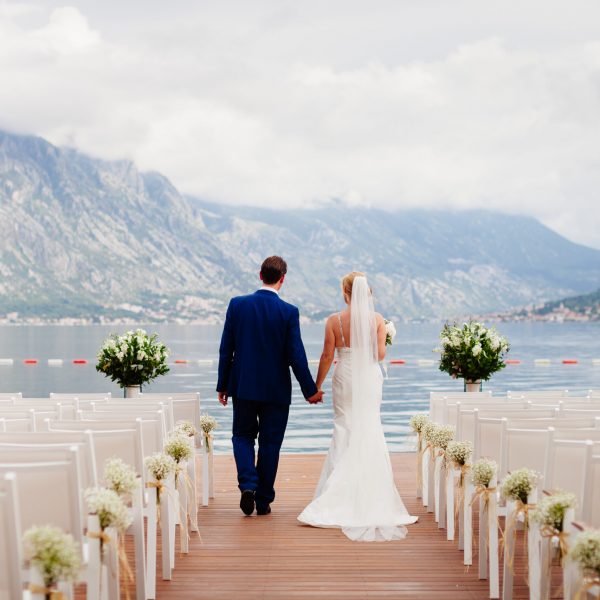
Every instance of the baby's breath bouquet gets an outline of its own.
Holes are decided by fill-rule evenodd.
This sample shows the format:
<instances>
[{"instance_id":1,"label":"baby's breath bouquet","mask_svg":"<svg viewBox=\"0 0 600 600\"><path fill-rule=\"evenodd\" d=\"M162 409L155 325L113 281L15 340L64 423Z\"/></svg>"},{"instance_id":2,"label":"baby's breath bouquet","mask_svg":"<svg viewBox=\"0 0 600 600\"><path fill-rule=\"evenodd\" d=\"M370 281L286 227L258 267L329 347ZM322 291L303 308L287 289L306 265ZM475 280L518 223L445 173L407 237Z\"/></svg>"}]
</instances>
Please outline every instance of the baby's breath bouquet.
<instances>
[{"instance_id":1,"label":"baby's breath bouquet","mask_svg":"<svg viewBox=\"0 0 600 600\"><path fill-rule=\"evenodd\" d=\"M190 442L188 434L179 431L175 431L169 435L164 446L164 452L172 457L175 461L178 464L191 458L193 454L193 448Z\"/></svg>"},{"instance_id":2,"label":"baby's breath bouquet","mask_svg":"<svg viewBox=\"0 0 600 600\"><path fill-rule=\"evenodd\" d=\"M121 496L127 497L131 495L138 485L137 476L133 468L116 456L105 461L104 474L104 478L106 486Z\"/></svg>"},{"instance_id":3,"label":"baby's breath bouquet","mask_svg":"<svg viewBox=\"0 0 600 600\"><path fill-rule=\"evenodd\" d=\"M446 456L449 461L459 468L465 466L468 462L471 456L474 447L470 441L453 441L448 444L446 451Z\"/></svg>"},{"instance_id":4,"label":"baby's breath bouquet","mask_svg":"<svg viewBox=\"0 0 600 600\"><path fill-rule=\"evenodd\" d=\"M454 378L463 378L469 383L489 380L492 374L504 368L505 364L503 357L509 350L508 340L498 334L494 328L486 328L482 323L470 322L461 326L445 324L440 335L441 348L436 349L441 355L439 367L440 371L448 373Z\"/></svg>"},{"instance_id":5,"label":"baby's breath bouquet","mask_svg":"<svg viewBox=\"0 0 600 600\"><path fill-rule=\"evenodd\" d=\"M574 507L576 500L575 494L559 491L551 495L543 497L530 512L530 518L532 522L539 524L542 537L558 539L558 550L561 563L568 550L565 537L567 534L563 530L563 525L567 509Z\"/></svg>"},{"instance_id":6,"label":"baby's breath bouquet","mask_svg":"<svg viewBox=\"0 0 600 600\"><path fill-rule=\"evenodd\" d=\"M111 335L104 343L97 357L98 361L95 369L108 377L122 387L141 386L168 372L167 360L169 353L165 345L158 341L157 335L148 335L142 328L134 331L128 331L122 335Z\"/></svg>"},{"instance_id":7,"label":"baby's breath bouquet","mask_svg":"<svg viewBox=\"0 0 600 600\"><path fill-rule=\"evenodd\" d=\"M490 484L497 472L498 465L495 461L485 458L481 458L472 465L472 475L471 479L473 484L477 487L484 488L488 488Z\"/></svg>"},{"instance_id":8,"label":"baby's breath bouquet","mask_svg":"<svg viewBox=\"0 0 600 600\"><path fill-rule=\"evenodd\" d=\"M595 584L600 584L600 530L592 530L584 531L578 535L574 544L571 549L569 556L579 567L588 581L588 585L583 586L584 589L589 589Z\"/></svg>"},{"instance_id":9,"label":"baby's breath bouquet","mask_svg":"<svg viewBox=\"0 0 600 600\"><path fill-rule=\"evenodd\" d=\"M455 428L450 425L439 425L429 433L429 440L432 445L444 452L445 452L449 444L453 440L455 433Z\"/></svg>"},{"instance_id":10,"label":"baby's breath bouquet","mask_svg":"<svg viewBox=\"0 0 600 600\"><path fill-rule=\"evenodd\" d=\"M24 557L27 562L37 568L43 579L46 590L40 592L51 598L51 592L59 582L76 582L81 570L81 559L80 548L71 535L65 533L57 527L46 525L46 526L33 526L24 533L23 540Z\"/></svg>"},{"instance_id":11,"label":"baby's breath bouquet","mask_svg":"<svg viewBox=\"0 0 600 600\"><path fill-rule=\"evenodd\" d=\"M207 452L211 452L211 445L212 433L218 426L217 420L213 417L207 414L202 414L200 417L200 425L203 433L205 446Z\"/></svg>"},{"instance_id":12,"label":"baby's breath bouquet","mask_svg":"<svg viewBox=\"0 0 600 600\"><path fill-rule=\"evenodd\" d=\"M96 487L85 490L84 495L90 512L98 515L99 520L102 531L109 527L116 529L119 534L124 533L131 523L131 518L128 510L122 499L117 492L106 488Z\"/></svg>"},{"instance_id":13,"label":"baby's breath bouquet","mask_svg":"<svg viewBox=\"0 0 600 600\"><path fill-rule=\"evenodd\" d=\"M189 437L195 436L197 432L195 427L191 421L187 420L182 420L184 421L180 421L176 424L175 431L179 433L183 433Z\"/></svg>"},{"instance_id":14,"label":"baby's breath bouquet","mask_svg":"<svg viewBox=\"0 0 600 600\"><path fill-rule=\"evenodd\" d=\"M413 431L417 433L417 434L421 434L424 427L426 423L430 422L429 417L424 414L416 414L411 417L409 421L409 425Z\"/></svg>"},{"instance_id":15,"label":"baby's breath bouquet","mask_svg":"<svg viewBox=\"0 0 600 600\"><path fill-rule=\"evenodd\" d=\"M574 507L576 499L574 494L565 492L557 492L551 495L543 497L531 512L531 520L537 523L543 528L548 528L552 535L557 535L563 531L563 522L567 508Z\"/></svg>"},{"instance_id":16,"label":"baby's breath bouquet","mask_svg":"<svg viewBox=\"0 0 600 600\"><path fill-rule=\"evenodd\" d=\"M506 476L502 482L501 487L501 494L503 498L520 502L525 506L528 501L528 497L535 488L541 474L527 468L522 468L514 471Z\"/></svg>"},{"instance_id":17,"label":"baby's breath bouquet","mask_svg":"<svg viewBox=\"0 0 600 600\"><path fill-rule=\"evenodd\" d=\"M163 481L168 478L171 473L175 473L178 464L175 461L170 455L163 452L159 452L145 458L145 466L155 481L147 483L147 487L156 487L156 493L157 505L160 504L161 493L164 487Z\"/></svg>"},{"instance_id":18,"label":"baby's breath bouquet","mask_svg":"<svg viewBox=\"0 0 600 600\"><path fill-rule=\"evenodd\" d=\"M397 332L394 324L392 321L385 319L386 339L386 345L392 345Z\"/></svg>"}]
</instances>

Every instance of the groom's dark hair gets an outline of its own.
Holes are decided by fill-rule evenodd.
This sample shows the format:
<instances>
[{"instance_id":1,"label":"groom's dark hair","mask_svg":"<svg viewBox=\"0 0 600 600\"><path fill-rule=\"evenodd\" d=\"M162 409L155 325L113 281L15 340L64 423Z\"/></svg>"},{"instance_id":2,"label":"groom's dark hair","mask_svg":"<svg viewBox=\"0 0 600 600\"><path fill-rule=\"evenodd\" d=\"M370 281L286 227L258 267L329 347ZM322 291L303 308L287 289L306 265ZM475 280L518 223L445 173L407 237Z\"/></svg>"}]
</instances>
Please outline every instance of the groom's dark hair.
<instances>
[{"instance_id":1,"label":"groom's dark hair","mask_svg":"<svg viewBox=\"0 0 600 600\"><path fill-rule=\"evenodd\" d=\"M284 259L278 256L272 256L265 259L262 264L260 273L263 282L268 285L273 285L280 281L283 276L287 273L287 264Z\"/></svg>"}]
</instances>

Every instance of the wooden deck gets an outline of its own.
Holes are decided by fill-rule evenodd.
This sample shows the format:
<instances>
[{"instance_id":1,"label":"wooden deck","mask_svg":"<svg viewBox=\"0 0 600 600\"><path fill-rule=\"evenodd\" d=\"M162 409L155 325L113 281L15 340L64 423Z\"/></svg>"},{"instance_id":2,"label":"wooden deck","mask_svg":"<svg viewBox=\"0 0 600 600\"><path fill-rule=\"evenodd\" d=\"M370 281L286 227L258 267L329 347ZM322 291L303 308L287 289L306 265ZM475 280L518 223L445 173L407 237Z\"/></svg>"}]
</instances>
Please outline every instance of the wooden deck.
<instances>
[{"instance_id":1,"label":"wooden deck","mask_svg":"<svg viewBox=\"0 0 600 600\"><path fill-rule=\"evenodd\" d=\"M415 497L415 459L413 454L394 454L392 458L397 484L410 512L420 516L419 522L409 527L408 539L389 543L358 543L349 541L339 530L315 529L298 524L296 517L310 500L317 482L323 455L282 455L277 484L278 495L271 515L244 517L240 510L233 457L217 455L215 463L215 498L208 507L201 507L199 513L202 541L192 534L189 555L178 555L172 581L157 581L157 599L254 600L380 598L454 600L472 600L488 598L487 581L478 581L476 561L467 573L462 563L462 554L455 543L446 541L444 531L438 529L431 514L427 514ZM527 590L521 576L515 577L515 598L527 598Z\"/></svg>"}]
</instances>

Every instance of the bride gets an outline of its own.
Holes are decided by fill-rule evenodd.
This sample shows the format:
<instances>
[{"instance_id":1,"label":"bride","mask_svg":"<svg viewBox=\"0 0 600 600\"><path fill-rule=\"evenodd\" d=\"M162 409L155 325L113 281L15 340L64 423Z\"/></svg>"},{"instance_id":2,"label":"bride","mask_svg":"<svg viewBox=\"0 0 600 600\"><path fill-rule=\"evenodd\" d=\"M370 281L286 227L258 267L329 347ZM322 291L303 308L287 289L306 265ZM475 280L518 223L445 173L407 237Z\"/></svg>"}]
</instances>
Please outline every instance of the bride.
<instances>
[{"instance_id":1,"label":"bride","mask_svg":"<svg viewBox=\"0 0 600 600\"><path fill-rule=\"evenodd\" d=\"M378 361L385 359L386 336L384 318L374 311L372 296L364 273L352 272L342 279L344 298L348 306L346 310L329 317L326 325L324 346L317 377L317 386L320 390L330 368L336 348L338 361L334 370L332 385L334 416L334 430L331 444L313 500L298 517L301 522L315 527L340 528L348 538L357 541L387 541L404 538L407 534L405 525L415 523L418 517L409 515L395 486L390 460L380 419L383 377Z\"/></svg>"}]
</instances>

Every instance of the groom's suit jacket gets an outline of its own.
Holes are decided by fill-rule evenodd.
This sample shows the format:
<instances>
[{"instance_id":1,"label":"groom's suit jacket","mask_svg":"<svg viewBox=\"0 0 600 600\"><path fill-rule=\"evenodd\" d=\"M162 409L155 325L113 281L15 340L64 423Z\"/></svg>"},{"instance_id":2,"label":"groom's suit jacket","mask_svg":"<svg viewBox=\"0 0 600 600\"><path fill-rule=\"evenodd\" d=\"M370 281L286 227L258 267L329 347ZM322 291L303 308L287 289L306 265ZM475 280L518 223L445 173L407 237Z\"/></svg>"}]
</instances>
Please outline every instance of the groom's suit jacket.
<instances>
[{"instance_id":1,"label":"groom's suit jacket","mask_svg":"<svg viewBox=\"0 0 600 600\"><path fill-rule=\"evenodd\" d=\"M252 294L234 298L229 303L220 347L217 392L227 391L228 395L238 399L287 404L291 404L291 385L290 366L306 399L318 392L309 369L304 347L301 339L298 308L284 301L273 291L262 289Z\"/></svg>"}]
</instances>

